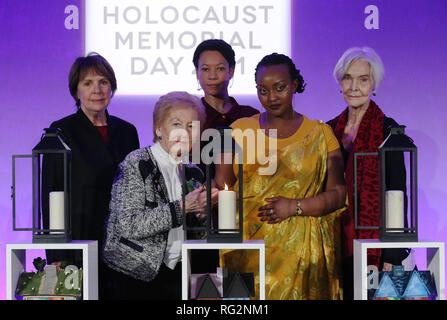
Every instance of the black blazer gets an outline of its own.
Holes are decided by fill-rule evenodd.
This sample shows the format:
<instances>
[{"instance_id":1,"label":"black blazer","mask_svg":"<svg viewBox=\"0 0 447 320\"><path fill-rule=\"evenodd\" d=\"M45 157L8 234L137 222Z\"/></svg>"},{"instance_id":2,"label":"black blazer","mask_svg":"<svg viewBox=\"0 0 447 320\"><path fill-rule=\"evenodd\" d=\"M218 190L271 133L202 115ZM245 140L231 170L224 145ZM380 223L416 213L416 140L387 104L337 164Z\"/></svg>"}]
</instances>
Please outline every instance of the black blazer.
<instances>
[{"instance_id":1,"label":"black blazer","mask_svg":"<svg viewBox=\"0 0 447 320\"><path fill-rule=\"evenodd\" d=\"M60 128L64 140L72 152L71 199L72 235L73 240L98 240L101 247L104 233L104 222L107 215L110 199L110 194L114 176L119 163L123 160L128 153L139 148L139 141L136 129L133 125L121 119L109 115L106 110L108 129L108 145L103 141L99 132L80 108L76 113L54 122L49 126ZM63 190L62 183L63 183L62 168L59 162L47 156L43 161L42 171L42 207L44 228L48 228L49 220L49 192ZM54 260L46 254L49 260Z\"/></svg>"}]
</instances>

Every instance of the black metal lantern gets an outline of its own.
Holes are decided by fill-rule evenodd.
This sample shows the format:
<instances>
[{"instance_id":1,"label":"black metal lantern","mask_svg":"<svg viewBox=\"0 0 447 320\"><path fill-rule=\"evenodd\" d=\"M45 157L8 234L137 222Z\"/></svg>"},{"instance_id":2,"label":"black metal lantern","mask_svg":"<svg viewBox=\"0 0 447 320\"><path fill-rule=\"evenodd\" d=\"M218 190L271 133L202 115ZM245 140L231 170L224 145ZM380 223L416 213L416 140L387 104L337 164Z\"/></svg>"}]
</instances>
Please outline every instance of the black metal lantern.
<instances>
[{"instance_id":1,"label":"black metal lantern","mask_svg":"<svg viewBox=\"0 0 447 320\"><path fill-rule=\"evenodd\" d=\"M378 153L358 153L354 154L354 195L355 217L355 229L379 229L379 240L386 242L418 242L418 236L417 173L417 148L410 137L405 134L405 126L396 126L391 128L390 134L379 147ZM379 226L358 226L357 174L357 158L360 156L373 156L378 157L379 189L379 196L378 200L379 206Z\"/></svg>"},{"instance_id":2,"label":"black metal lantern","mask_svg":"<svg viewBox=\"0 0 447 320\"><path fill-rule=\"evenodd\" d=\"M379 201L380 215L382 228L379 229L380 235L380 239L383 241L401 242L418 241L418 234L417 230L418 226L417 185L417 148L410 137L405 134L405 126L392 127L390 134L379 148L379 169L380 197ZM400 176L404 179L401 187L397 190L389 186L389 170L401 170ZM402 200L391 198L391 192L402 192ZM401 213L404 218L400 218ZM393 219L397 216L398 219Z\"/></svg>"},{"instance_id":3,"label":"black metal lantern","mask_svg":"<svg viewBox=\"0 0 447 320\"><path fill-rule=\"evenodd\" d=\"M207 198L206 213L207 219L205 227L188 226L184 218L184 231L206 231L206 239L208 243L239 243L243 241L243 162L243 155L241 147L235 141L232 136L232 129L229 127L218 127L219 136L213 138L220 141L213 141L215 148L212 149L211 161L205 161L206 191ZM217 221L219 213L214 216L211 200L211 165L218 163L217 159L222 159L222 154L229 154L238 155L238 164L239 168L238 177L239 188L237 196L238 200L234 199L237 203L238 219L238 223L239 227L232 229L219 229ZM183 216L186 217L185 212L185 198L187 191L185 172L185 165L183 162L182 175L183 185L182 190L183 212Z\"/></svg>"},{"instance_id":4,"label":"black metal lantern","mask_svg":"<svg viewBox=\"0 0 447 320\"><path fill-rule=\"evenodd\" d=\"M33 148L31 155L13 155L13 184L12 189L13 211L13 231L32 231L33 235L33 243L65 243L71 241L71 209L70 202L71 194L70 190L71 184L71 150L62 139L59 128L46 128L39 143ZM31 158L32 162L32 195L33 217L32 228L16 228L15 195L15 162L16 158ZM49 199L43 199L51 196L44 193L43 187L46 172L43 172L43 163L46 162L46 167L51 167L55 170L57 177L61 182L59 190L49 190L53 187L48 186L48 191L53 191L58 194L54 202ZM44 228L44 214L42 208L43 201L48 204L48 208L45 219L48 223L48 227ZM58 223L57 227L51 227L52 223L51 218L56 222L56 218L51 217L52 212L56 212Z\"/></svg>"}]
</instances>

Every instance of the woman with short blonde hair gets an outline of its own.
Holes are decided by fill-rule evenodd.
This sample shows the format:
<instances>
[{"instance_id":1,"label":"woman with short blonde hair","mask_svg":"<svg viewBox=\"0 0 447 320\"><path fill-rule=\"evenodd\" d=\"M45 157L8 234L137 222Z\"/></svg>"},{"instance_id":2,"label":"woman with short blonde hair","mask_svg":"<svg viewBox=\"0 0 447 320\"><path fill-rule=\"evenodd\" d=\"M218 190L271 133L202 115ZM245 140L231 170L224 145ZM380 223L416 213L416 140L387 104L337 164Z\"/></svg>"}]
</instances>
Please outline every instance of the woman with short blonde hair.
<instances>
[{"instance_id":1,"label":"woman with short blonde hair","mask_svg":"<svg viewBox=\"0 0 447 320\"><path fill-rule=\"evenodd\" d=\"M163 121L166 116L171 110L173 108L183 105L187 105L196 111L199 118L200 123L204 123L206 117L205 113L204 108L199 98L190 94L186 92L179 91L175 91L164 95L159 98L154 107L153 114L153 132L154 134L153 141L157 142L159 138L156 133L156 129L161 121Z\"/></svg>"},{"instance_id":2,"label":"woman with short blonde hair","mask_svg":"<svg viewBox=\"0 0 447 320\"><path fill-rule=\"evenodd\" d=\"M183 156L191 151L192 145L199 136L193 135L193 122L203 121L204 117L203 107L198 98L185 92L172 92L160 97L154 108L154 145L136 150L128 155L120 165L112 189L109 216L107 220L105 244L103 251L103 260L114 271L116 279L121 283L119 293L122 299L181 299L181 253L181 244L185 238L183 230L183 211L187 214L194 213L194 217L205 218L206 192L202 185L205 177L199 167L190 163L185 164L185 173L180 172ZM188 191L183 205L182 199L182 184L179 177L184 174ZM213 202L217 202L217 189L213 188L211 192Z\"/></svg>"}]
</instances>

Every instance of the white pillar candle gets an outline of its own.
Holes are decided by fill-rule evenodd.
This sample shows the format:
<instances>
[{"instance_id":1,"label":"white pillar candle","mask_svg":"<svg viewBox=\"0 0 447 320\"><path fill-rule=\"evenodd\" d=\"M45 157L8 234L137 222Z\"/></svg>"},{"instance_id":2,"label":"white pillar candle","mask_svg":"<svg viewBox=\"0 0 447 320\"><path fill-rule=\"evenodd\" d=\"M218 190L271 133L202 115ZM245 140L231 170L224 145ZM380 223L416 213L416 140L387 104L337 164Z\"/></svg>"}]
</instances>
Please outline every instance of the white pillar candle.
<instances>
[{"instance_id":1,"label":"white pillar candle","mask_svg":"<svg viewBox=\"0 0 447 320\"><path fill-rule=\"evenodd\" d=\"M64 191L53 191L55 192L50 192L49 197L49 205L50 229L64 229L65 225L64 224L65 220L64 207ZM61 233L63 232L52 232L54 234Z\"/></svg>"},{"instance_id":2,"label":"white pillar candle","mask_svg":"<svg viewBox=\"0 0 447 320\"><path fill-rule=\"evenodd\" d=\"M390 190L386 192L386 228L404 228L404 195L403 191L399 190ZM398 231L389 231L392 232L400 232Z\"/></svg>"},{"instance_id":3,"label":"white pillar candle","mask_svg":"<svg viewBox=\"0 0 447 320\"><path fill-rule=\"evenodd\" d=\"M218 191L218 229L236 229L236 192L228 190L228 188L225 184L225 190Z\"/></svg>"}]
</instances>

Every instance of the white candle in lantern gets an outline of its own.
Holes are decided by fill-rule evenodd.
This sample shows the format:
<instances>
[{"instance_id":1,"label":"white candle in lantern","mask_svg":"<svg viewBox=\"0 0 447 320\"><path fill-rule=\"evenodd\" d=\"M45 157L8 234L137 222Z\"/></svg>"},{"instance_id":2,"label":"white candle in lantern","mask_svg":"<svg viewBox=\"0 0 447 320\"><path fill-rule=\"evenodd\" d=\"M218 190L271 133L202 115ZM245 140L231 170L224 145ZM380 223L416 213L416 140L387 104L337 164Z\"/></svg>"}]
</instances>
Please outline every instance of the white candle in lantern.
<instances>
[{"instance_id":1,"label":"white candle in lantern","mask_svg":"<svg viewBox=\"0 0 447 320\"><path fill-rule=\"evenodd\" d=\"M228 187L225 183L225 190L218 191L218 229L236 229L236 192L228 190Z\"/></svg>"},{"instance_id":2,"label":"white candle in lantern","mask_svg":"<svg viewBox=\"0 0 447 320\"><path fill-rule=\"evenodd\" d=\"M403 191L399 190L390 190L386 192L386 228L404 228L404 195ZM389 231L392 232L400 232L398 231Z\"/></svg>"},{"instance_id":3,"label":"white candle in lantern","mask_svg":"<svg viewBox=\"0 0 447 320\"><path fill-rule=\"evenodd\" d=\"M50 192L49 197L49 205L50 229L64 229L65 216L64 205L64 191L53 191L55 192ZM61 232L51 232L54 233L63 233Z\"/></svg>"}]
</instances>

